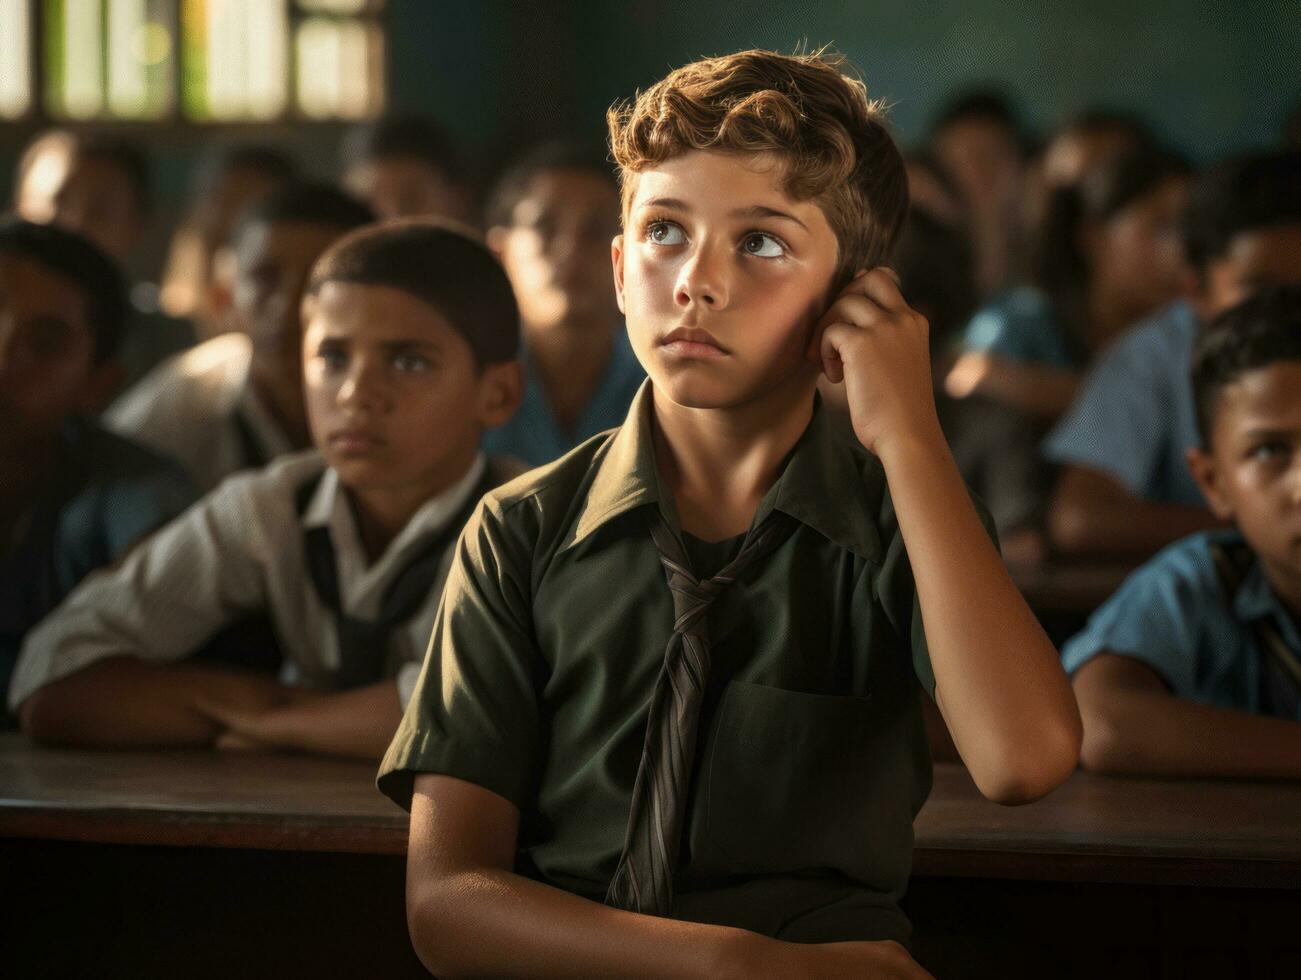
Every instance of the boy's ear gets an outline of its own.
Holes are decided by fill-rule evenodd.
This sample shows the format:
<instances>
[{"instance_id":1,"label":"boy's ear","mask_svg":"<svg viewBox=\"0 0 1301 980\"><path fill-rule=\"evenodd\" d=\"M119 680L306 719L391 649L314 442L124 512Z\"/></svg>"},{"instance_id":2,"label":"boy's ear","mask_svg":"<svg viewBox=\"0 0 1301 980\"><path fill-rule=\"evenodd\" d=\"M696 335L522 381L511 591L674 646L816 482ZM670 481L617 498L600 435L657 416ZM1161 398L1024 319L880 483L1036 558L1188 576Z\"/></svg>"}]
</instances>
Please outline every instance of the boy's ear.
<instances>
[{"instance_id":1,"label":"boy's ear","mask_svg":"<svg viewBox=\"0 0 1301 980\"><path fill-rule=\"evenodd\" d=\"M496 428L508 422L522 402L524 387L523 365L517 360L488 364L483 368L479 383L479 420L484 429Z\"/></svg>"},{"instance_id":2,"label":"boy's ear","mask_svg":"<svg viewBox=\"0 0 1301 980\"><path fill-rule=\"evenodd\" d=\"M94 416L103 411L122 386L126 372L117 357L111 357L102 362L93 364L84 384L80 389L77 408L80 413L87 416Z\"/></svg>"},{"instance_id":3,"label":"boy's ear","mask_svg":"<svg viewBox=\"0 0 1301 980\"><path fill-rule=\"evenodd\" d=\"M1190 473L1202 492L1212 512L1221 520L1231 520L1234 516L1232 507L1222 488L1222 473L1213 455L1200 448L1194 447L1186 450L1186 460Z\"/></svg>"},{"instance_id":4,"label":"boy's ear","mask_svg":"<svg viewBox=\"0 0 1301 980\"><path fill-rule=\"evenodd\" d=\"M624 299L624 269L623 262L624 254L623 250L624 236L620 234L614 237L611 244L611 249L614 283L618 307L621 313L626 314Z\"/></svg>"}]
</instances>

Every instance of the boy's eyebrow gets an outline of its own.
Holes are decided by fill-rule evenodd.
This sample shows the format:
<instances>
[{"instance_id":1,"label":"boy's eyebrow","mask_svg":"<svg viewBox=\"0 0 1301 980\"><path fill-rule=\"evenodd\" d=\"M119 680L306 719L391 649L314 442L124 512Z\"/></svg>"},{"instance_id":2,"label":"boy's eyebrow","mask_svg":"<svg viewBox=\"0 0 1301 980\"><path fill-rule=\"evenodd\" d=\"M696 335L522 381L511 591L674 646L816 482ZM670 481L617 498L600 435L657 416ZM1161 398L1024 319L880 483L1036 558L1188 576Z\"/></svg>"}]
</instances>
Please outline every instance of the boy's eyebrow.
<instances>
[{"instance_id":1,"label":"boy's eyebrow","mask_svg":"<svg viewBox=\"0 0 1301 980\"><path fill-rule=\"evenodd\" d=\"M441 345L433 340L410 338L401 338L382 342L384 348L391 351L417 348L435 351L441 350Z\"/></svg>"},{"instance_id":2,"label":"boy's eyebrow","mask_svg":"<svg viewBox=\"0 0 1301 980\"><path fill-rule=\"evenodd\" d=\"M787 212L761 205L754 205L747 208L737 209L730 213L732 217L756 218L771 218L782 219L790 221L807 231L807 226L795 216ZM661 197L643 202L643 207L657 208L669 210L675 210L689 213L691 209L684 201L675 198Z\"/></svg>"},{"instance_id":3,"label":"boy's eyebrow","mask_svg":"<svg viewBox=\"0 0 1301 980\"><path fill-rule=\"evenodd\" d=\"M807 231L807 226L792 214L761 205L755 205L749 208L732 211L733 216L758 218L763 217L781 219L790 221Z\"/></svg>"}]
</instances>

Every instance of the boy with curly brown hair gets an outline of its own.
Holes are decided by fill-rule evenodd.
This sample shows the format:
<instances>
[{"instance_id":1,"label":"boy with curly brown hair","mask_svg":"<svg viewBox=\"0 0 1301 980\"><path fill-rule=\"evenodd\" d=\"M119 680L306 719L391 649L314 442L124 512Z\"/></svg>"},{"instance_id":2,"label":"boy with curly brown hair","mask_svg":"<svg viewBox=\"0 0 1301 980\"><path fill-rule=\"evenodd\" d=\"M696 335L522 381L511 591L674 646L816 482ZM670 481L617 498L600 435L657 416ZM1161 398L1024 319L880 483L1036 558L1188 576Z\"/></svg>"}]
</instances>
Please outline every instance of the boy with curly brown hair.
<instances>
[{"instance_id":1,"label":"boy with curly brown hair","mask_svg":"<svg viewBox=\"0 0 1301 980\"><path fill-rule=\"evenodd\" d=\"M623 232L611 243L615 286L634 350L649 375L623 425L487 496L464 531L418 687L379 774L380 788L412 811L407 914L416 950L434 973L527 976L925 975L902 947L909 925L897 905L910 873L913 818L931 787L921 691L934 695L979 788L998 802L1019 803L1047 793L1075 768L1081 735L1077 708L1055 652L1015 588L957 472L935 416L925 320L906 305L885 262L908 206L903 164L874 104L834 57L750 51L685 66L607 117L622 182ZM857 446L833 431L814 394L820 373L845 386Z\"/></svg>"}]
</instances>

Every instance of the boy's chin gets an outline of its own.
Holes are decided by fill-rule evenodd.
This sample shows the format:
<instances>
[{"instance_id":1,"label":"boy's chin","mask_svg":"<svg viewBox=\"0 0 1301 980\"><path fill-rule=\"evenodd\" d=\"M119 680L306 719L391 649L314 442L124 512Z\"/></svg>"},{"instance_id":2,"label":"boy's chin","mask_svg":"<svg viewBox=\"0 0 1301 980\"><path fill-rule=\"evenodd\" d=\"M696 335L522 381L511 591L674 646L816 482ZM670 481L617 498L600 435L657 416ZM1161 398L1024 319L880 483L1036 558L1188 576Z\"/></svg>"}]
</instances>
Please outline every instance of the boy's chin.
<instances>
[{"instance_id":1,"label":"boy's chin","mask_svg":"<svg viewBox=\"0 0 1301 980\"><path fill-rule=\"evenodd\" d=\"M810 399L815 388L815 377L810 374L806 379L801 375L783 379L767 378L731 378L717 375L709 376L692 372L669 374L653 371L651 379L656 391L673 403L683 408L703 410L729 410L783 395L798 398L807 395Z\"/></svg>"}]
</instances>

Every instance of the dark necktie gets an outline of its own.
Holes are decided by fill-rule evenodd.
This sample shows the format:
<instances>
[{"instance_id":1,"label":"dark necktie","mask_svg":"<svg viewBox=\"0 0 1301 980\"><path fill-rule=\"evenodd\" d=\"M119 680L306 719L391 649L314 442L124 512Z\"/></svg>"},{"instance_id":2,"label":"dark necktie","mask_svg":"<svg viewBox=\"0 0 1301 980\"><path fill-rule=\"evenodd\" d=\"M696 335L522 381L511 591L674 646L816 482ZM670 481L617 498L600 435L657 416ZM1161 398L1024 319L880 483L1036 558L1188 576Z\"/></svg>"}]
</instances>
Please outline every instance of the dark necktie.
<instances>
[{"instance_id":1,"label":"dark necktie","mask_svg":"<svg viewBox=\"0 0 1301 980\"><path fill-rule=\"evenodd\" d=\"M378 616L373 620L358 619L344 611L340 595L334 550L327 526L310 528L304 531L304 549L307 569L317 595L334 616L339 660L336 682L339 689L350 689L378 682L384 677L390 633L414 614L429 596L448 548L454 544L483 494L494 487L497 482L486 472L458 513L415 554L391 581L382 599ZM298 494L300 512L304 511L320 478L301 487Z\"/></svg>"},{"instance_id":2,"label":"dark necktie","mask_svg":"<svg viewBox=\"0 0 1301 980\"><path fill-rule=\"evenodd\" d=\"M624 847L604 901L609 905L648 914L668 915L673 902L673 876L678 860L686 800L689 791L699 717L710 672L710 649L706 616L717 597L744 572L775 549L791 533L792 521L775 512L750 532L736 557L714 577L700 582L692 573L680 540L657 510L651 530L673 596L675 621L651 701L642 756L635 782Z\"/></svg>"}]
</instances>

